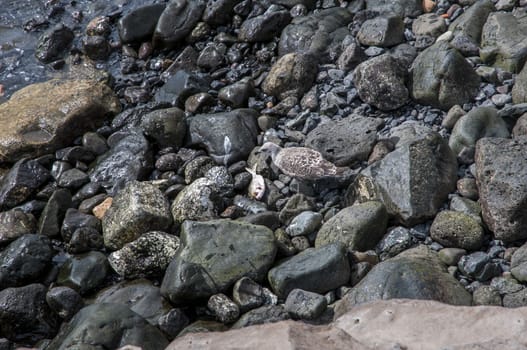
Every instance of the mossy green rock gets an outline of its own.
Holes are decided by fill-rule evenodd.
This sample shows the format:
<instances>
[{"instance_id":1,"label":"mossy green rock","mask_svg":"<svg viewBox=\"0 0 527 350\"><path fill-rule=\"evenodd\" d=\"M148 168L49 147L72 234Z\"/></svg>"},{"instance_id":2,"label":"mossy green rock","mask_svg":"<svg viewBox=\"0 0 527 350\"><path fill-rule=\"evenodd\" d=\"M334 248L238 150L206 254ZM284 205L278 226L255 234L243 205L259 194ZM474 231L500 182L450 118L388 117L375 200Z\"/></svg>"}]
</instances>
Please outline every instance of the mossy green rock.
<instances>
[{"instance_id":1,"label":"mossy green rock","mask_svg":"<svg viewBox=\"0 0 527 350\"><path fill-rule=\"evenodd\" d=\"M435 218L430 229L431 237L436 241L446 247L451 247L460 248L468 250L477 250L482 246L484 239L484 229L473 217L461 212L451 211L441 211Z\"/></svg>"},{"instance_id":2,"label":"mossy green rock","mask_svg":"<svg viewBox=\"0 0 527 350\"><path fill-rule=\"evenodd\" d=\"M240 278L248 277L259 282L263 279L274 260L276 252L276 247L273 232L267 227L229 220L213 220L204 222L186 221L181 225L181 233L180 237L182 248L180 248L166 271L161 288L162 294L176 304L186 301L209 297L214 294L224 292Z\"/></svg>"},{"instance_id":3,"label":"mossy green rock","mask_svg":"<svg viewBox=\"0 0 527 350\"><path fill-rule=\"evenodd\" d=\"M325 223L318 232L315 243L315 247L319 247L334 242L342 242L349 250L364 251L373 249L386 232L388 220L388 214L385 207L381 202L373 201L360 203L343 209Z\"/></svg>"},{"instance_id":4,"label":"mossy green rock","mask_svg":"<svg viewBox=\"0 0 527 350\"><path fill-rule=\"evenodd\" d=\"M344 297L337 309L347 310L354 305L360 304L376 300L397 299L418 299L433 300L454 305L471 305L472 297L458 281L448 273L446 267L439 259L436 253L423 245L406 251L393 258L384 261L374 266L372 270Z\"/></svg>"}]
</instances>

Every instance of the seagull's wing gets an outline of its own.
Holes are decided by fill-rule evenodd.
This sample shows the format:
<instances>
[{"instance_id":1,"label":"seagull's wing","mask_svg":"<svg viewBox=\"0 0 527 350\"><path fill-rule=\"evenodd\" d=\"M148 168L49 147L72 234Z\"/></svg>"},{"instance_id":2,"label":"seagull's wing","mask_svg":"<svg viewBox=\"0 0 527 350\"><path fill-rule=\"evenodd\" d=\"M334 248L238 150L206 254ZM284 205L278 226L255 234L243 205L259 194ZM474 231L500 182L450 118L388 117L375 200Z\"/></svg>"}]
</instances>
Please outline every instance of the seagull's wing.
<instances>
[{"instance_id":1,"label":"seagull's wing","mask_svg":"<svg viewBox=\"0 0 527 350\"><path fill-rule=\"evenodd\" d=\"M301 147L293 147L282 149L277 156L274 163L287 175L306 179L316 179L327 176L333 176L337 174L337 169L334 164L324 159L319 152L309 148Z\"/></svg>"}]
</instances>

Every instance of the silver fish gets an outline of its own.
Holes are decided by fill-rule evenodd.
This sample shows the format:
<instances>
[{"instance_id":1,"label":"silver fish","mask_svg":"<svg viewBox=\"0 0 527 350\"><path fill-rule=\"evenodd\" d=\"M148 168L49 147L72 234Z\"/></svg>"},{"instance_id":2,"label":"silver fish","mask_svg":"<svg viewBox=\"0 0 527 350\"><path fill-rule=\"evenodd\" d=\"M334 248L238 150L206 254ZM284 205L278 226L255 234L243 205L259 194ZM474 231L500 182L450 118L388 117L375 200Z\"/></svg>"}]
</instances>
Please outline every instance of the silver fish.
<instances>
[{"instance_id":1,"label":"silver fish","mask_svg":"<svg viewBox=\"0 0 527 350\"><path fill-rule=\"evenodd\" d=\"M250 173L252 176L252 180L248 188L248 193L249 197L259 200L262 198L266 190L264 178L260 175L256 173L257 165L258 164L255 164L252 169L246 168L246 171Z\"/></svg>"}]
</instances>

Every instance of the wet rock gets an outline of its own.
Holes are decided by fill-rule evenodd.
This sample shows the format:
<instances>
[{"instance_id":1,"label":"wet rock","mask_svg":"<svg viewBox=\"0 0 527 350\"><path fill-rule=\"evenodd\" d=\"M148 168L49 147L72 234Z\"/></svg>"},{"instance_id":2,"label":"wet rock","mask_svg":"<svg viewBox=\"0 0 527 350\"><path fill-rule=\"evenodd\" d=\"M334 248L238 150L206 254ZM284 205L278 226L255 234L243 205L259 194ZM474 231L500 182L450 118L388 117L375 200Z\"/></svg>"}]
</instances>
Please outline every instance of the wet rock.
<instances>
[{"instance_id":1,"label":"wet rock","mask_svg":"<svg viewBox=\"0 0 527 350\"><path fill-rule=\"evenodd\" d=\"M374 248L386 231L388 220L388 215L385 207L381 202L374 201L356 204L343 209L324 223L317 235L315 242L315 247L320 247L333 242L341 242L349 250L365 251Z\"/></svg>"},{"instance_id":2,"label":"wet rock","mask_svg":"<svg viewBox=\"0 0 527 350\"><path fill-rule=\"evenodd\" d=\"M33 234L25 234L12 242L0 252L0 288L15 287L21 286L30 282L42 279L47 271L51 266L51 261L54 254L55 253L50 240L45 236Z\"/></svg>"},{"instance_id":3,"label":"wet rock","mask_svg":"<svg viewBox=\"0 0 527 350\"><path fill-rule=\"evenodd\" d=\"M366 46L388 47L396 45L404 41L404 24L402 18L397 16L383 17L385 16L379 16L365 21L357 34L357 38L360 43Z\"/></svg>"},{"instance_id":4,"label":"wet rock","mask_svg":"<svg viewBox=\"0 0 527 350\"><path fill-rule=\"evenodd\" d=\"M338 166L348 166L358 161L362 161L367 159L373 148L377 138L376 131L382 126L383 122L380 118L366 118L355 114L335 122L331 121L320 124L307 134L305 145L318 151L328 160Z\"/></svg>"},{"instance_id":5,"label":"wet rock","mask_svg":"<svg viewBox=\"0 0 527 350\"><path fill-rule=\"evenodd\" d=\"M0 245L10 242L26 234L37 232L36 229L37 226L35 217L31 213L26 213L19 209L12 209L4 212L0 212Z\"/></svg>"},{"instance_id":6,"label":"wet rock","mask_svg":"<svg viewBox=\"0 0 527 350\"><path fill-rule=\"evenodd\" d=\"M326 309L327 305L327 299L322 295L298 289L294 289L289 294L285 303L285 309L294 319L311 320L318 318Z\"/></svg>"},{"instance_id":7,"label":"wet rock","mask_svg":"<svg viewBox=\"0 0 527 350\"><path fill-rule=\"evenodd\" d=\"M142 133L135 130L124 134L115 144L110 144L110 150L99 157L90 173L90 177L91 181L99 184L105 188L110 195L116 195L128 182L136 180L142 180L149 172L153 167L152 151L149 143Z\"/></svg>"},{"instance_id":8,"label":"wet rock","mask_svg":"<svg viewBox=\"0 0 527 350\"><path fill-rule=\"evenodd\" d=\"M266 226L272 230L275 230L282 225L281 224L279 218L279 214L274 211L264 211L244 216L238 219L240 221L250 223L250 224Z\"/></svg>"},{"instance_id":9,"label":"wet rock","mask_svg":"<svg viewBox=\"0 0 527 350\"><path fill-rule=\"evenodd\" d=\"M103 253L95 251L70 257L66 263L61 267L57 279L57 284L70 287L83 295L93 291L103 283L110 270L106 257Z\"/></svg>"},{"instance_id":10,"label":"wet rock","mask_svg":"<svg viewBox=\"0 0 527 350\"><path fill-rule=\"evenodd\" d=\"M151 281L144 279L138 279L131 281L124 281L111 286L102 290L95 296L95 304L110 303L120 304L127 306L132 311L141 316L151 324L156 326L160 317L171 311L171 306L166 299L161 296L159 287L153 285Z\"/></svg>"},{"instance_id":11,"label":"wet rock","mask_svg":"<svg viewBox=\"0 0 527 350\"><path fill-rule=\"evenodd\" d=\"M306 236L316 231L320 227L323 218L322 214L310 211L306 211L301 213L292 219L291 223L286 227L286 232L290 237L299 236L303 235Z\"/></svg>"},{"instance_id":12,"label":"wet rock","mask_svg":"<svg viewBox=\"0 0 527 350\"><path fill-rule=\"evenodd\" d=\"M235 83L230 85L229 85L219 90L218 99L227 105L231 106L234 108L239 108L245 106L249 98L255 94L253 81L250 79L245 79L245 78Z\"/></svg>"},{"instance_id":13,"label":"wet rock","mask_svg":"<svg viewBox=\"0 0 527 350\"><path fill-rule=\"evenodd\" d=\"M197 59L197 66L209 70L214 70L221 66L224 62L227 49L226 45L222 43L208 43L205 47L200 53Z\"/></svg>"},{"instance_id":14,"label":"wet rock","mask_svg":"<svg viewBox=\"0 0 527 350\"><path fill-rule=\"evenodd\" d=\"M315 209L315 206L312 199L302 194L296 194L291 196L285 205L280 212L279 217L280 221L286 224L290 224L291 220L296 216L305 211L311 211Z\"/></svg>"},{"instance_id":15,"label":"wet rock","mask_svg":"<svg viewBox=\"0 0 527 350\"><path fill-rule=\"evenodd\" d=\"M387 234L380 240L375 249L378 254L381 261L391 258L408 249L416 243L416 239L415 238L408 229L399 226L389 230Z\"/></svg>"},{"instance_id":16,"label":"wet rock","mask_svg":"<svg viewBox=\"0 0 527 350\"><path fill-rule=\"evenodd\" d=\"M68 349L90 347L95 347L116 349L125 344L133 344L140 347L144 350L162 349L168 345L168 342L163 334L158 329L151 325L143 318L132 311L126 306L118 304L104 303L100 304L95 304L85 307L75 315L71 321L66 324L48 346L48 350Z\"/></svg>"},{"instance_id":17,"label":"wet rock","mask_svg":"<svg viewBox=\"0 0 527 350\"><path fill-rule=\"evenodd\" d=\"M409 94L406 87L407 73L398 60L394 59L391 55L385 54L370 59L358 65L355 71L355 83L360 98L367 103L369 103L382 110L387 111L399 108L407 102Z\"/></svg>"},{"instance_id":18,"label":"wet rock","mask_svg":"<svg viewBox=\"0 0 527 350\"><path fill-rule=\"evenodd\" d=\"M315 80L318 69L316 58L312 55L299 53L291 53L283 56L273 65L262 86L263 91L267 94L275 96L281 99L291 96L299 98L310 89Z\"/></svg>"},{"instance_id":19,"label":"wet rock","mask_svg":"<svg viewBox=\"0 0 527 350\"><path fill-rule=\"evenodd\" d=\"M526 37L527 31L527 16L516 17L512 13L502 12L492 12L488 17L482 31L481 42L480 56L483 62L513 73L518 73L522 68L527 57L527 41Z\"/></svg>"},{"instance_id":20,"label":"wet rock","mask_svg":"<svg viewBox=\"0 0 527 350\"><path fill-rule=\"evenodd\" d=\"M162 3L154 4L141 6L134 9L121 17L118 22L119 35L123 43L137 43L151 39L162 12L165 10L166 4Z\"/></svg>"},{"instance_id":21,"label":"wet rock","mask_svg":"<svg viewBox=\"0 0 527 350\"><path fill-rule=\"evenodd\" d=\"M273 232L267 228L235 221L220 220L204 222L185 221L182 225L180 237L183 248L179 250L177 254L170 264L165 274L161 288L162 294L166 296L174 303L206 297L224 291L242 277L246 276L258 281L262 280L274 259L276 252Z\"/></svg>"},{"instance_id":22,"label":"wet rock","mask_svg":"<svg viewBox=\"0 0 527 350\"><path fill-rule=\"evenodd\" d=\"M284 299L293 289L298 288L308 291L322 293L338 288L349 281L350 273L350 268L346 253L345 245L337 242L329 244L319 248L311 248L306 250L279 264L270 270L268 274L268 280L273 290L280 298Z\"/></svg>"},{"instance_id":23,"label":"wet rock","mask_svg":"<svg viewBox=\"0 0 527 350\"><path fill-rule=\"evenodd\" d=\"M235 7L241 0L208 0L206 6L204 10L202 20L211 25L216 25L227 24L232 18L233 11Z\"/></svg>"},{"instance_id":24,"label":"wet rock","mask_svg":"<svg viewBox=\"0 0 527 350\"><path fill-rule=\"evenodd\" d=\"M66 213L67 209L73 206L72 203L72 198L70 192L65 189L56 189L49 199L39 219L38 226L38 233L51 237L57 236L60 234L62 222Z\"/></svg>"},{"instance_id":25,"label":"wet rock","mask_svg":"<svg viewBox=\"0 0 527 350\"><path fill-rule=\"evenodd\" d=\"M205 147L212 158L219 164L229 165L235 162L246 158L256 145L256 137L258 133L258 129L256 119L257 115L256 111L249 109L238 109L230 112L197 115L190 119L189 124L189 142L193 145L201 145Z\"/></svg>"},{"instance_id":26,"label":"wet rock","mask_svg":"<svg viewBox=\"0 0 527 350\"><path fill-rule=\"evenodd\" d=\"M523 208L527 189L524 182L526 167L524 154L527 150L527 140L521 138L512 140L500 138L485 138L478 141L476 145L476 178L478 186L483 219L493 233L495 238L509 242L525 238L527 233L527 214Z\"/></svg>"},{"instance_id":27,"label":"wet rock","mask_svg":"<svg viewBox=\"0 0 527 350\"><path fill-rule=\"evenodd\" d=\"M527 69L525 66L515 78L515 82L511 92L512 94L512 99L513 103L518 104L527 102Z\"/></svg>"},{"instance_id":28,"label":"wet rock","mask_svg":"<svg viewBox=\"0 0 527 350\"><path fill-rule=\"evenodd\" d=\"M271 305L267 306L263 306L259 308L250 311L241 316L239 320L230 328L235 329L264 324L277 322L290 319L290 317L288 313L285 309L283 305Z\"/></svg>"},{"instance_id":29,"label":"wet rock","mask_svg":"<svg viewBox=\"0 0 527 350\"><path fill-rule=\"evenodd\" d=\"M182 146L186 133L185 112L178 108L169 108L154 111L149 113L142 117L140 127L143 131L145 135L154 139L160 148L170 147L174 147L178 148Z\"/></svg>"},{"instance_id":30,"label":"wet rock","mask_svg":"<svg viewBox=\"0 0 527 350\"><path fill-rule=\"evenodd\" d=\"M337 7L326 9L322 9L318 13L294 18L291 23L282 32L280 39L278 50L279 56L283 56L289 53L310 53L317 57L320 62L330 61L330 50L341 45L342 41L346 35L349 35L349 31L346 26L352 21L352 15L348 10Z\"/></svg>"},{"instance_id":31,"label":"wet rock","mask_svg":"<svg viewBox=\"0 0 527 350\"><path fill-rule=\"evenodd\" d=\"M100 126L107 117L120 112L120 103L110 88L103 83L90 80L50 80L50 81L31 85L20 90L13 94L9 101L0 105L0 121L3 127L0 133L0 162L14 162L25 156L30 157L35 157L52 152L71 143L76 137L80 136L85 132Z\"/></svg>"},{"instance_id":32,"label":"wet rock","mask_svg":"<svg viewBox=\"0 0 527 350\"><path fill-rule=\"evenodd\" d=\"M343 297L344 302L339 306L348 308L354 305L382 299L393 299L397 298L434 300L453 305L471 305L472 297L456 279L450 275L435 253L423 245L406 251L393 258L384 261L374 266L364 279Z\"/></svg>"},{"instance_id":33,"label":"wet rock","mask_svg":"<svg viewBox=\"0 0 527 350\"><path fill-rule=\"evenodd\" d=\"M460 16L456 20L450 24L449 29L453 34L455 40L465 40L476 47L480 47L481 38L483 27L490 13L495 10L493 2L489 0L482 1L477 1L471 6Z\"/></svg>"},{"instance_id":34,"label":"wet rock","mask_svg":"<svg viewBox=\"0 0 527 350\"><path fill-rule=\"evenodd\" d=\"M480 223L467 214L454 211L441 211L435 218L430 229L430 234L433 239L445 247L451 247L460 248L468 250L476 250L480 248L484 241L484 230Z\"/></svg>"},{"instance_id":35,"label":"wet rock","mask_svg":"<svg viewBox=\"0 0 527 350\"><path fill-rule=\"evenodd\" d=\"M169 312L159 318L158 323L158 327L171 339L175 338L183 329L189 325L190 321L189 319L181 309L174 308L169 311Z\"/></svg>"},{"instance_id":36,"label":"wet rock","mask_svg":"<svg viewBox=\"0 0 527 350\"><path fill-rule=\"evenodd\" d=\"M468 113L460 118L457 123L456 123L449 139L449 147L458 155L465 148L474 148L477 140L484 137L498 137L507 138L511 135L508 130L507 125L503 119L497 115L497 110L491 107L478 107L473 109Z\"/></svg>"},{"instance_id":37,"label":"wet rock","mask_svg":"<svg viewBox=\"0 0 527 350\"><path fill-rule=\"evenodd\" d=\"M62 319L66 321L70 320L84 305L84 301L78 292L68 287L54 287L47 292L46 297L46 301L50 308Z\"/></svg>"},{"instance_id":38,"label":"wet rock","mask_svg":"<svg viewBox=\"0 0 527 350\"><path fill-rule=\"evenodd\" d=\"M202 112L204 108L215 104L215 100L210 94L201 92L203 93L198 93L191 96L186 99L185 104L185 111L192 113Z\"/></svg>"},{"instance_id":39,"label":"wet rock","mask_svg":"<svg viewBox=\"0 0 527 350\"><path fill-rule=\"evenodd\" d=\"M82 140L82 146L88 151L96 155L100 155L108 151L108 147L105 140L102 136L97 133L93 132L88 132L83 135Z\"/></svg>"},{"instance_id":40,"label":"wet rock","mask_svg":"<svg viewBox=\"0 0 527 350\"><path fill-rule=\"evenodd\" d=\"M52 337L56 334L59 325L57 318L51 311L46 302L46 287L41 284L30 284L26 286L18 288L6 288L0 291L0 331L2 336L14 342L33 344L40 340Z\"/></svg>"},{"instance_id":41,"label":"wet rock","mask_svg":"<svg viewBox=\"0 0 527 350\"><path fill-rule=\"evenodd\" d=\"M98 232L101 232L101 221L92 215L85 214L74 208L68 208L62 222L61 233L62 237L65 242L69 242L72 238L73 234L79 229L83 228L87 228L92 229Z\"/></svg>"},{"instance_id":42,"label":"wet rock","mask_svg":"<svg viewBox=\"0 0 527 350\"><path fill-rule=\"evenodd\" d=\"M0 179L0 207L4 210L10 209L24 201L49 179L50 175L47 169L42 166L39 162L35 160L21 159L11 167L11 169Z\"/></svg>"},{"instance_id":43,"label":"wet rock","mask_svg":"<svg viewBox=\"0 0 527 350\"><path fill-rule=\"evenodd\" d=\"M59 59L64 58L74 37L74 34L72 30L62 24L59 24L43 33L38 42L35 55L42 63L50 63Z\"/></svg>"},{"instance_id":44,"label":"wet rock","mask_svg":"<svg viewBox=\"0 0 527 350\"><path fill-rule=\"evenodd\" d=\"M64 171L57 180L57 185L61 187L74 190L79 188L90 181L89 176L84 172L76 168L75 168Z\"/></svg>"},{"instance_id":45,"label":"wet rock","mask_svg":"<svg viewBox=\"0 0 527 350\"><path fill-rule=\"evenodd\" d=\"M166 81L166 82L157 92L154 98L157 103L164 105L169 105L179 107L183 107L186 99L192 95L209 91L210 77L203 74L184 69L178 69L175 74L170 76Z\"/></svg>"},{"instance_id":46,"label":"wet rock","mask_svg":"<svg viewBox=\"0 0 527 350\"><path fill-rule=\"evenodd\" d=\"M251 279L247 277L243 277L235 283L233 287L233 299L239 307L241 312L244 313L249 310L262 306L266 301L263 287L258 284Z\"/></svg>"},{"instance_id":47,"label":"wet rock","mask_svg":"<svg viewBox=\"0 0 527 350\"><path fill-rule=\"evenodd\" d=\"M248 19L243 22L240 28L238 35L240 40L248 42L263 42L272 40L279 33L281 33L282 29L290 23L291 17L289 11L279 6L271 5L263 14Z\"/></svg>"},{"instance_id":48,"label":"wet rock","mask_svg":"<svg viewBox=\"0 0 527 350\"><path fill-rule=\"evenodd\" d=\"M403 17L410 16L414 17L422 13L421 1L417 0L398 0L392 1L378 0L366 1L366 9L372 11L377 12L381 14L394 14Z\"/></svg>"},{"instance_id":49,"label":"wet rock","mask_svg":"<svg viewBox=\"0 0 527 350\"><path fill-rule=\"evenodd\" d=\"M67 245L67 252L74 254L78 254L88 252L92 250L102 250L104 247L104 241L100 231L95 229L91 227L80 227L75 230L71 236L71 238Z\"/></svg>"},{"instance_id":50,"label":"wet rock","mask_svg":"<svg viewBox=\"0 0 527 350\"><path fill-rule=\"evenodd\" d=\"M459 260L458 265L457 265L461 273L467 276L475 279L482 282L492 279L494 277L501 275L501 270L498 264L494 262L491 262L491 258L485 253L480 251L475 252L464 256Z\"/></svg>"},{"instance_id":51,"label":"wet rock","mask_svg":"<svg viewBox=\"0 0 527 350\"><path fill-rule=\"evenodd\" d=\"M169 3L161 14L157 23L153 37L154 46L159 47L172 48L181 42L190 33L201 17L205 8L205 1L201 0L196 1L180 0L176 0Z\"/></svg>"},{"instance_id":52,"label":"wet rock","mask_svg":"<svg viewBox=\"0 0 527 350\"><path fill-rule=\"evenodd\" d=\"M92 19L86 26L86 35L91 36L99 36L108 37L111 33L112 28L111 27L110 18L105 16L99 16Z\"/></svg>"},{"instance_id":53,"label":"wet rock","mask_svg":"<svg viewBox=\"0 0 527 350\"><path fill-rule=\"evenodd\" d=\"M455 156L446 143L439 135L424 128L423 134L413 136L404 142L399 141L395 150L387 155L381 160L372 164L359 174L348 190L347 197L348 203L352 203L356 200L362 201L373 200L379 200L384 203L389 214L394 216L398 222L408 225L413 225L434 217L437 212L446 199L449 193L455 189L457 177L457 162ZM410 124L402 129L403 130L415 132L415 127ZM393 183L394 178L400 179L395 187Z\"/></svg>"},{"instance_id":54,"label":"wet rock","mask_svg":"<svg viewBox=\"0 0 527 350\"><path fill-rule=\"evenodd\" d=\"M238 318L240 314L239 306L236 304L224 294L219 293L211 296L207 303L207 308L216 316L217 320L223 323L227 324L235 322Z\"/></svg>"},{"instance_id":55,"label":"wet rock","mask_svg":"<svg viewBox=\"0 0 527 350\"><path fill-rule=\"evenodd\" d=\"M161 191L156 187L148 183L134 181L127 184L125 188L113 199L112 205L105 214L102 220L102 224L105 246L113 250L121 249L126 243L133 241L148 231L155 230L165 231L169 229L172 223L172 218L168 201Z\"/></svg>"},{"instance_id":56,"label":"wet rock","mask_svg":"<svg viewBox=\"0 0 527 350\"><path fill-rule=\"evenodd\" d=\"M101 36L87 36L82 38L82 47L84 54L88 57L93 60L106 60L109 56L111 52L111 47L109 43L105 37Z\"/></svg>"},{"instance_id":57,"label":"wet rock","mask_svg":"<svg viewBox=\"0 0 527 350\"><path fill-rule=\"evenodd\" d=\"M120 275L128 279L140 277L156 277L162 275L168 265L174 256L179 246L179 241L178 237L162 232L154 231L143 234L135 240L126 244L120 249L110 254L108 258L111 267Z\"/></svg>"},{"instance_id":58,"label":"wet rock","mask_svg":"<svg viewBox=\"0 0 527 350\"><path fill-rule=\"evenodd\" d=\"M419 103L434 106L446 110L457 104L461 105L471 100L478 94L480 79L471 66L459 52L444 41L440 41L421 52L414 61L412 71L412 84L411 93L413 98Z\"/></svg>"}]
</instances>

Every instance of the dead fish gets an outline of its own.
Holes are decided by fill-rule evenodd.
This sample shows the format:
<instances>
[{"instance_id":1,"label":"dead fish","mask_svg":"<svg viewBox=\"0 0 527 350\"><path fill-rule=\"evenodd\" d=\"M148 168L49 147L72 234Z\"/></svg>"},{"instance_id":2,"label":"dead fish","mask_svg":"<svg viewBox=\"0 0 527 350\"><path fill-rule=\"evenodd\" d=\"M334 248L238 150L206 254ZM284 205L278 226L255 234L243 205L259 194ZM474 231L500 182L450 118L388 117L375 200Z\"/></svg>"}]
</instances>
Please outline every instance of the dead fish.
<instances>
[{"instance_id":1,"label":"dead fish","mask_svg":"<svg viewBox=\"0 0 527 350\"><path fill-rule=\"evenodd\" d=\"M264 178L260 175L256 173L257 165L258 164L254 164L253 169L246 168L246 171L250 173L252 176L252 180L248 188L248 193L249 197L259 200L262 198L266 190Z\"/></svg>"}]
</instances>

